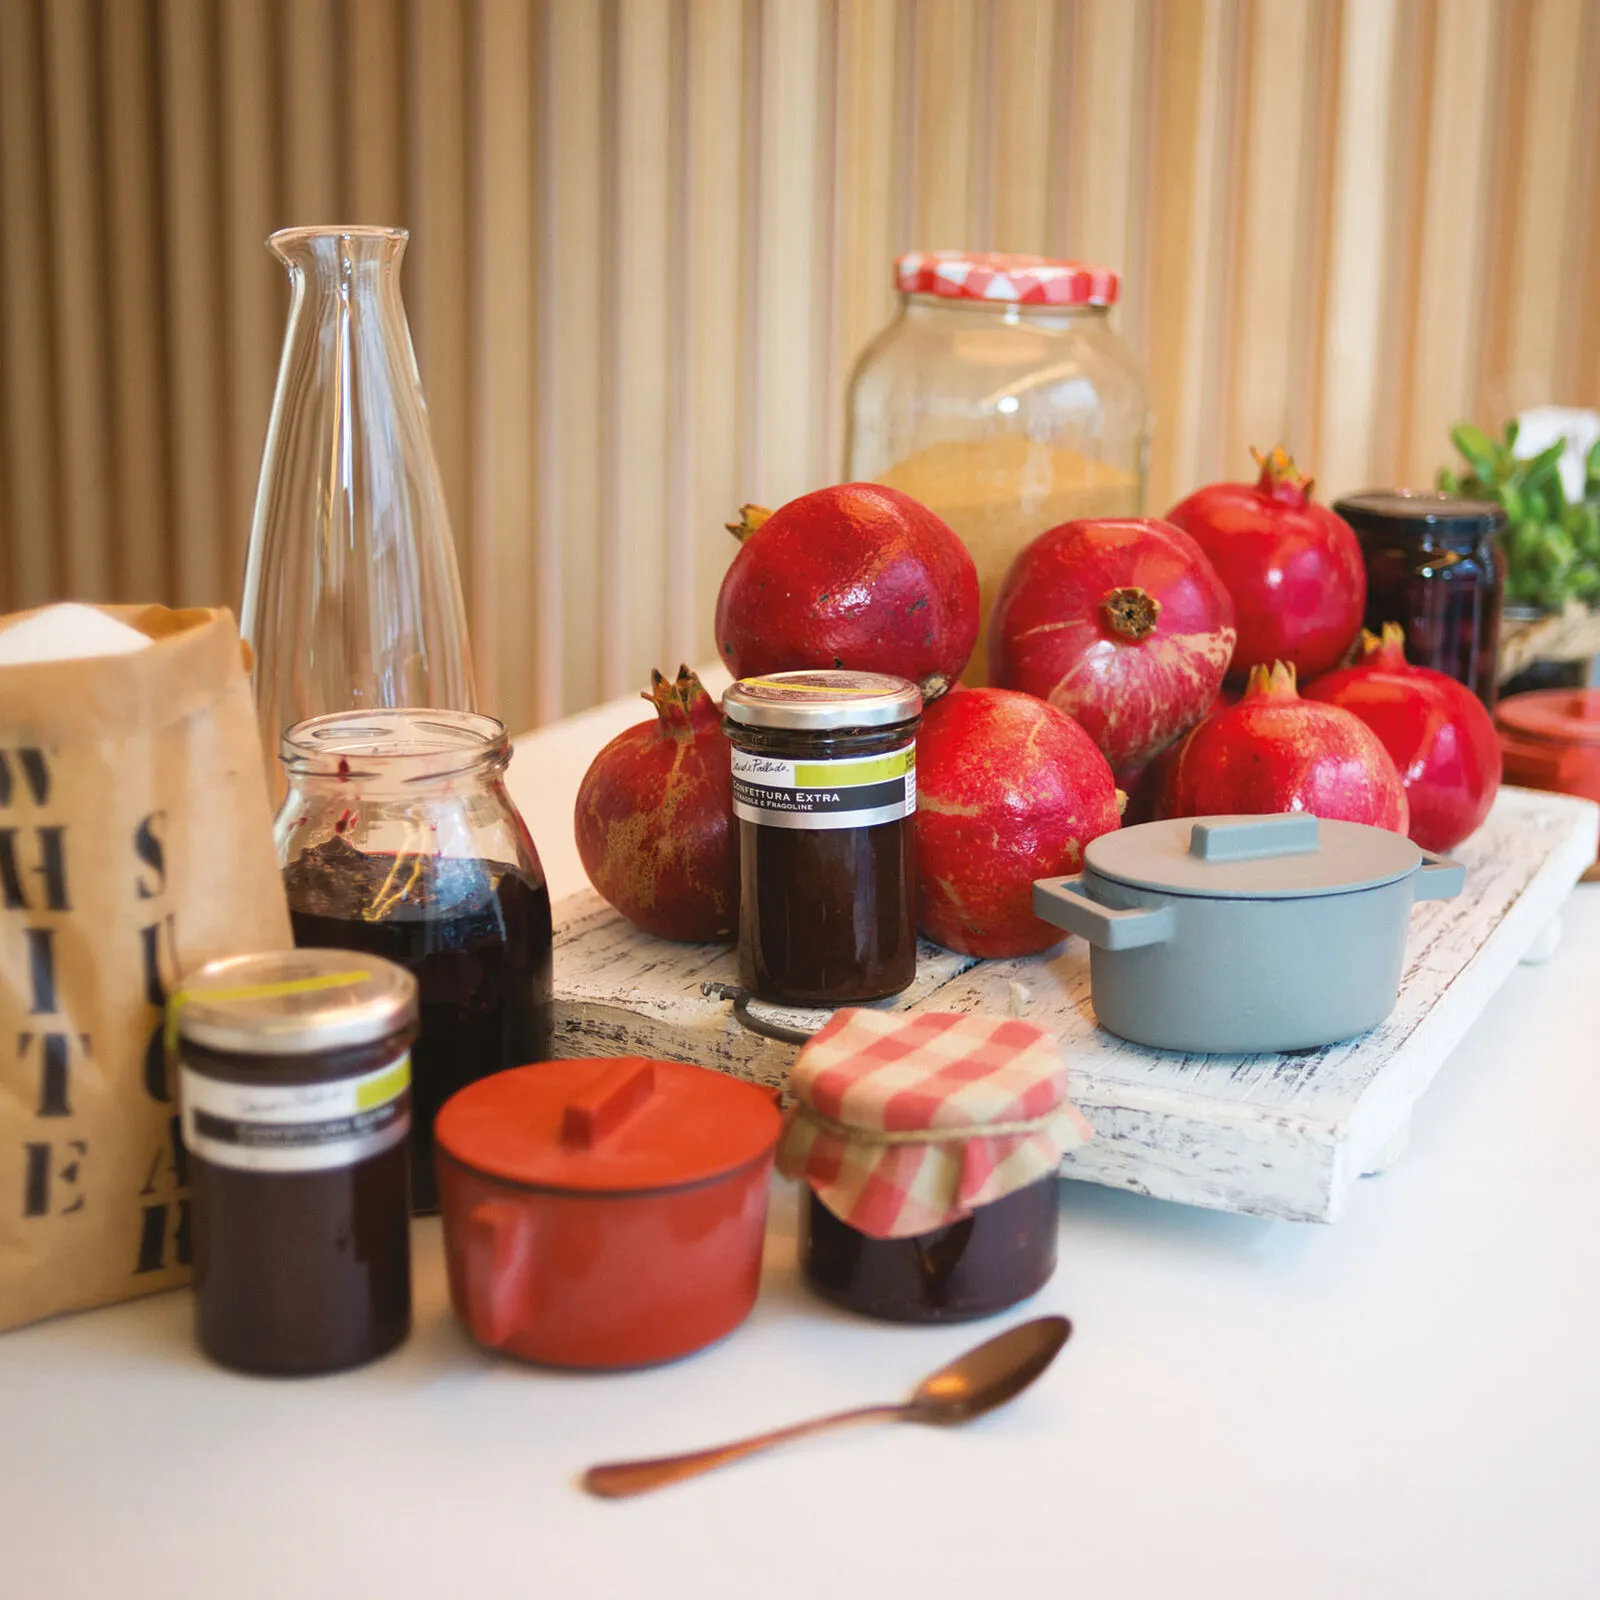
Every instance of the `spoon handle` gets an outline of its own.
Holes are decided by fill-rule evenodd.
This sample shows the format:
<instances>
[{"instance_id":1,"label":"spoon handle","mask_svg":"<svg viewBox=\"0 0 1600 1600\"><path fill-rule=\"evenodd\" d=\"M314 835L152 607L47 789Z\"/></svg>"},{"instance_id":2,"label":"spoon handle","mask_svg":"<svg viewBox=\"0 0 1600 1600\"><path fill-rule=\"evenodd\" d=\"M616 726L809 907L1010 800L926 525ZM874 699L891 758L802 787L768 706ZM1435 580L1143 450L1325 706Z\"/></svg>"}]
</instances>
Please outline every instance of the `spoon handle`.
<instances>
[{"instance_id":1,"label":"spoon handle","mask_svg":"<svg viewBox=\"0 0 1600 1600\"><path fill-rule=\"evenodd\" d=\"M902 1415L908 1408L901 1403L863 1407L824 1416L723 1445L667 1457L603 1464L590 1468L583 1477L583 1485L590 1493L607 1498L620 1498L639 1494L701 1474L806 1435L845 1424L869 1420L885 1420Z\"/></svg>"}]
</instances>

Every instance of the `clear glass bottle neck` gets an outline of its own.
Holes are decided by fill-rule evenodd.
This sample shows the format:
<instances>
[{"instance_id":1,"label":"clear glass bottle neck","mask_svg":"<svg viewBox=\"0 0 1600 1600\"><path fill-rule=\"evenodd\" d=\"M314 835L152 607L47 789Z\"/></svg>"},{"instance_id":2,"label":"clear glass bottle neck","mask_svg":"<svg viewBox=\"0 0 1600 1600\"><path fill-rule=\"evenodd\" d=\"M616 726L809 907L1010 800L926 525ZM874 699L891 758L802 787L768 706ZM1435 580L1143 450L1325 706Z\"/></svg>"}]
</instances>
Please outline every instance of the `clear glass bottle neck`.
<instances>
[{"instance_id":1,"label":"clear glass bottle neck","mask_svg":"<svg viewBox=\"0 0 1600 1600\"><path fill-rule=\"evenodd\" d=\"M366 288L382 290L394 287L397 269L409 239L407 230L399 228L351 226L291 228L274 233L268 241L272 252L287 267L295 291L347 297L356 290Z\"/></svg>"}]
</instances>

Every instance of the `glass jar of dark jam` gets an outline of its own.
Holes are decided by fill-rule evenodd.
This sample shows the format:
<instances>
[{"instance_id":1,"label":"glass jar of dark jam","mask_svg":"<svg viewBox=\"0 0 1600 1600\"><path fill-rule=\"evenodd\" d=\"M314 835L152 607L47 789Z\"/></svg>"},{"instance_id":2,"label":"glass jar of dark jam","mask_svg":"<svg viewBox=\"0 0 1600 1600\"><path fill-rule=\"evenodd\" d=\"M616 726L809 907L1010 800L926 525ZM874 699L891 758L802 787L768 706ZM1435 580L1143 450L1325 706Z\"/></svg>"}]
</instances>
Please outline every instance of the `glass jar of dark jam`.
<instances>
[{"instance_id":1,"label":"glass jar of dark jam","mask_svg":"<svg viewBox=\"0 0 1600 1600\"><path fill-rule=\"evenodd\" d=\"M413 973L420 990L420 1031L413 1054L412 1200L418 1212L437 1210L431 1131L437 1111L456 1089L499 1070L544 1059L550 1054L552 929L549 892L533 842L503 783L511 749L503 725L490 717L454 711L402 709L332 714L297 724L285 734L281 754L290 787L274 825L297 945L329 947L380 955Z\"/></svg>"},{"instance_id":2,"label":"glass jar of dark jam","mask_svg":"<svg viewBox=\"0 0 1600 1600\"><path fill-rule=\"evenodd\" d=\"M1506 521L1503 510L1492 502L1461 499L1438 491L1388 490L1367 492L1340 499L1332 508L1354 528L1363 550L1368 582L1364 627L1376 634L1385 622L1398 622L1406 631L1406 657L1412 664L1434 668L1469 686L1491 711L1496 701L1504 560L1497 541Z\"/></svg>"},{"instance_id":3,"label":"glass jar of dark jam","mask_svg":"<svg viewBox=\"0 0 1600 1600\"><path fill-rule=\"evenodd\" d=\"M1050 1279L1056 1264L1058 1221L1058 1182L1053 1173L973 1210L967 1217L941 1228L904 1238L872 1238L835 1215L810 1187L803 1187L798 1249L801 1267L809 1284L825 1298L854 1311L887 1320L928 1323L965 1320L995 1314L1034 1294Z\"/></svg>"},{"instance_id":4,"label":"glass jar of dark jam","mask_svg":"<svg viewBox=\"0 0 1600 1600\"><path fill-rule=\"evenodd\" d=\"M912 824L916 806L915 735L920 723L921 697L916 685L895 676L845 671L797 671L741 680L723 696L724 727L733 749L734 809L740 831L740 980L744 987L763 999L804 1006L830 1006L893 995L912 983L916 969L915 882Z\"/></svg>"},{"instance_id":5,"label":"glass jar of dark jam","mask_svg":"<svg viewBox=\"0 0 1600 1600\"><path fill-rule=\"evenodd\" d=\"M310 1374L350 1367L382 1356L406 1338L411 1317L407 1170L411 1109L409 1049L416 1035L416 984L393 963L336 951L276 951L215 961L188 976L170 1005L178 1052L183 1138L191 1181L194 1281L199 1344L208 1356L225 1366L262 1374Z\"/></svg>"}]
</instances>

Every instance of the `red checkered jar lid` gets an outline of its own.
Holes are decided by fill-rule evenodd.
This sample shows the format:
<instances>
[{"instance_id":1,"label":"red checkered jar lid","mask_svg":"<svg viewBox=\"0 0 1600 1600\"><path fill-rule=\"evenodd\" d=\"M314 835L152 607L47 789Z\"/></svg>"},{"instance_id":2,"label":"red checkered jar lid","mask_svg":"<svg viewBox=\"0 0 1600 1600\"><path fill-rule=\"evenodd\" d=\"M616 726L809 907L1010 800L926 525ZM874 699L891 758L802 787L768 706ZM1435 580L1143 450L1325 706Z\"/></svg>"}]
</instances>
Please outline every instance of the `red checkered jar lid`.
<instances>
[{"instance_id":1,"label":"red checkered jar lid","mask_svg":"<svg viewBox=\"0 0 1600 1600\"><path fill-rule=\"evenodd\" d=\"M777 1159L784 1175L805 1180L831 1212L875 1239L911 1237L960 1220L976 1209L1057 1171L1061 1153L1091 1138L1090 1126L1067 1098L1068 1070L1053 1036L1026 1022L937 1013L910 1014L851 1008L841 1010L802 1048L790 1075L793 1098Z\"/></svg>"},{"instance_id":2,"label":"red checkered jar lid","mask_svg":"<svg viewBox=\"0 0 1600 1600\"><path fill-rule=\"evenodd\" d=\"M1118 300L1119 274L1099 266L1032 255L957 251L910 252L896 259L896 282L901 293L1002 304L1057 306L1110 306Z\"/></svg>"}]
</instances>

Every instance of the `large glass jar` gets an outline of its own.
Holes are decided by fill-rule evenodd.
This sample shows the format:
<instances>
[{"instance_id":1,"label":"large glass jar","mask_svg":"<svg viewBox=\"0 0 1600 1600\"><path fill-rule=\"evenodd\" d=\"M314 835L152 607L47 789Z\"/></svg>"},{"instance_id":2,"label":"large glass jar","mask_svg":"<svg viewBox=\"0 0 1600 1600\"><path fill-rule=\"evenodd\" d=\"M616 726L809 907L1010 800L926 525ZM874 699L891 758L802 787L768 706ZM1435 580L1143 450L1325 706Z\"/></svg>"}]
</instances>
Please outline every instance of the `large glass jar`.
<instances>
[{"instance_id":1,"label":"large glass jar","mask_svg":"<svg viewBox=\"0 0 1600 1600\"><path fill-rule=\"evenodd\" d=\"M904 255L895 263L901 305L895 320L868 346L855 368L848 395L847 479L880 482L908 493L946 519L972 552L980 582L981 627L964 682L981 683L988 679L987 624L996 593L1016 553L1039 532L1075 518L1136 515L1143 511L1150 419L1145 377L1107 319L1118 294L1118 275L1101 268L1029 256L933 252Z\"/></svg>"},{"instance_id":2,"label":"large glass jar","mask_svg":"<svg viewBox=\"0 0 1600 1600\"><path fill-rule=\"evenodd\" d=\"M336 713L298 723L284 735L281 756L289 787L274 827L296 943L377 954L411 971L419 985L420 1031L412 1053L412 1197L415 1211L437 1209L431 1135L436 1112L456 1089L494 1072L549 1057L552 1013L550 898L536 848L503 783L511 751L503 724L485 715L441 710L403 709Z\"/></svg>"}]
</instances>

